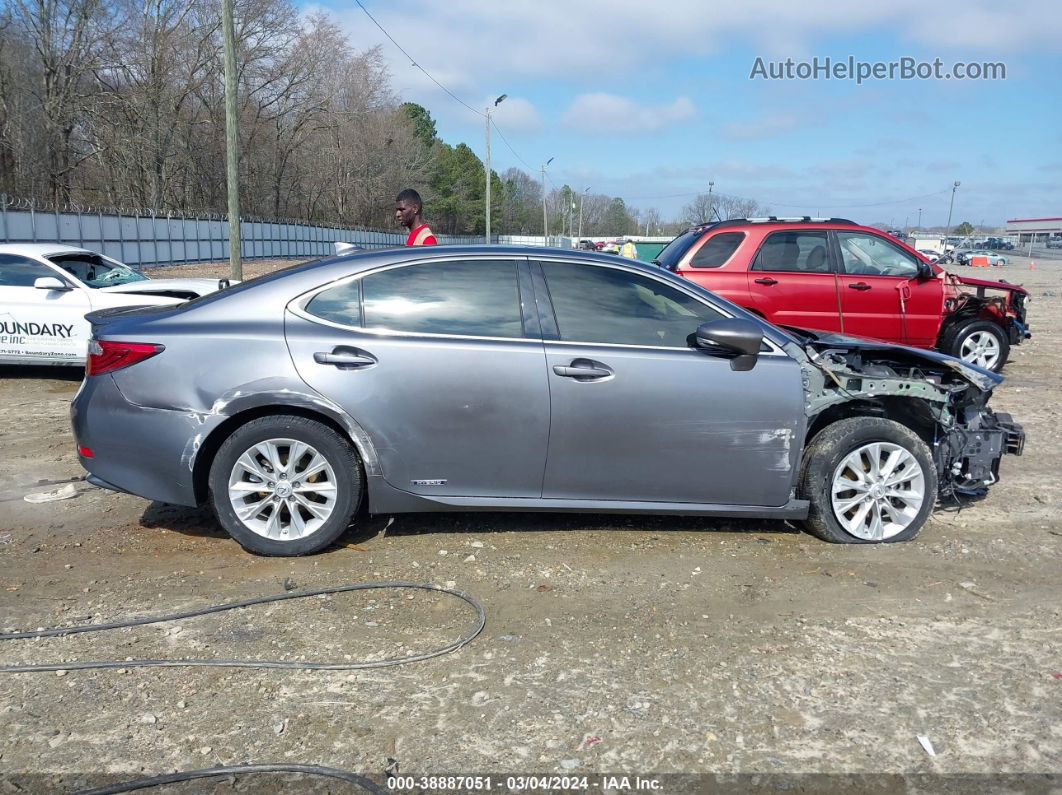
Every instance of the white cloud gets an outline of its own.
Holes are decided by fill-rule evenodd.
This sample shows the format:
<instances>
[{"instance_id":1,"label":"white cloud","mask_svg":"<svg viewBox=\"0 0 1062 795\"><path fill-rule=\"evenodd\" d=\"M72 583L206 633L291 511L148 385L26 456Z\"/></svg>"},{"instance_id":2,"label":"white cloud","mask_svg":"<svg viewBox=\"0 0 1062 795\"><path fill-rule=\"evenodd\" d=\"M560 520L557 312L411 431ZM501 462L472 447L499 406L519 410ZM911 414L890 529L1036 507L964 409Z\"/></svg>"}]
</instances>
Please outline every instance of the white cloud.
<instances>
[{"instance_id":1,"label":"white cloud","mask_svg":"<svg viewBox=\"0 0 1062 795\"><path fill-rule=\"evenodd\" d=\"M580 132L598 134L636 134L659 131L670 125L691 119L696 116L696 109L688 97L679 97L669 104L656 106L641 105L628 98L613 94L598 92L578 95L563 116L563 125Z\"/></svg>"},{"instance_id":2,"label":"white cloud","mask_svg":"<svg viewBox=\"0 0 1062 795\"><path fill-rule=\"evenodd\" d=\"M673 0L665 13L648 13L642 0L610 0L605 16L600 0L548 0L502 4L492 0L450 0L446 3L427 3L418 9L416 23L411 25L406 8L371 4L370 12L420 64L460 97L505 91L511 81L552 77L575 80L622 76L660 65L661 59L711 55L734 43L755 44L766 58L803 57L813 54L845 57L850 53L836 50L843 38L865 35L896 37L912 50L888 55L938 55L946 60L976 60L1008 54L1062 50L1062 5L1055 0L1032 0L1004 4L994 0L943 0L929 5L922 0L879 0L873 3L838 4L835 0L805 0L799 4L760 0L714 5L707 14L702 0ZM356 6L331 11L359 49L382 44L400 91L409 90L429 96L441 94Z\"/></svg>"},{"instance_id":3,"label":"white cloud","mask_svg":"<svg viewBox=\"0 0 1062 795\"><path fill-rule=\"evenodd\" d=\"M538 112L533 103L523 98L510 96L495 108L492 116L495 123L505 136L511 133L535 133L541 131L543 124ZM494 96L484 102L484 107L493 102Z\"/></svg>"}]
</instances>

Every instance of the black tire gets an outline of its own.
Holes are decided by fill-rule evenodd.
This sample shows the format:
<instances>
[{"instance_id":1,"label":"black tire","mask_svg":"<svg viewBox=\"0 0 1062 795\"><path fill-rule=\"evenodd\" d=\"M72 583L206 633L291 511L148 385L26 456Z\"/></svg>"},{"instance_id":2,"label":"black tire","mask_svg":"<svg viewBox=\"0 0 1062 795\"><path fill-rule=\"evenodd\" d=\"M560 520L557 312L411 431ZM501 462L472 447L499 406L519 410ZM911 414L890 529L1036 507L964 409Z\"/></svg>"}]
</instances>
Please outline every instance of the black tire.
<instances>
[{"instance_id":1,"label":"black tire","mask_svg":"<svg viewBox=\"0 0 1062 795\"><path fill-rule=\"evenodd\" d=\"M958 325L946 334L941 348L944 352L961 359L962 345L973 334L979 332L988 332L994 336L1000 347L1000 354L996 364L989 368L996 372L1001 372L1009 357L1010 345L1006 331L995 322L982 320L975 320L967 323Z\"/></svg>"},{"instance_id":2,"label":"black tire","mask_svg":"<svg viewBox=\"0 0 1062 795\"><path fill-rule=\"evenodd\" d=\"M806 532L824 541L843 544L888 543L907 541L915 537L929 517L936 503L937 481L935 468L930 450L922 438L906 426L891 420L874 417L854 417L828 425L817 434L804 451L798 491L799 496L810 501L809 517L800 524ZM845 457L869 442L888 442L902 447L913 456L921 468L924 481L924 501L918 513L907 527L892 537L877 541L861 538L848 532L835 515L831 501L831 488L835 471Z\"/></svg>"},{"instance_id":3,"label":"black tire","mask_svg":"<svg viewBox=\"0 0 1062 795\"><path fill-rule=\"evenodd\" d=\"M209 476L209 502L221 526L247 551L264 556L297 556L315 553L331 545L347 530L360 507L364 490L363 468L357 453L350 443L325 424L301 416L277 415L255 419L240 427L222 444L212 463ZM228 495L228 481L234 466L242 454L257 444L272 439L290 439L310 445L327 460L335 475L335 503L331 513L318 528L304 536L287 540L267 538L251 529L237 516Z\"/></svg>"}]
</instances>

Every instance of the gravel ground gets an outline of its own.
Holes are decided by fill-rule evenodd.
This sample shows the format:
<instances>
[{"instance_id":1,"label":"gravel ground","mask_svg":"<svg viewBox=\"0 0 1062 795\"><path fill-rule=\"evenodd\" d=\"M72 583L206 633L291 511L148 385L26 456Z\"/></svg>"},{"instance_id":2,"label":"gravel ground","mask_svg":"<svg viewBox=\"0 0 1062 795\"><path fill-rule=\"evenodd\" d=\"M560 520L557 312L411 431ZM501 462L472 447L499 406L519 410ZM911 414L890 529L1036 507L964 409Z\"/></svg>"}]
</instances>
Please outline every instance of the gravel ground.
<instances>
[{"instance_id":1,"label":"gravel ground","mask_svg":"<svg viewBox=\"0 0 1062 795\"><path fill-rule=\"evenodd\" d=\"M1062 603L1059 599L1062 514L1057 452L1062 431L1062 261L1037 264L1015 256L1013 265L990 273L1030 287L1033 339L1016 350L992 404L1023 423L1029 436L1024 457L1005 460L1002 480L985 501L960 513L937 513L915 542L847 548L821 543L780 522L680 518L495 514L440 514L374 518L331 552L297 560L253 558L221 534L208 513L88 488L74 454L67 413L81 374L34 368L0 370L0 623L22 629L164 612L299 588L388 579L452 584L483 602L487 627L473 643L445 657L395 668L342 672L167 668L0 675L0 791L69 791L104 774L114 779L242 762L314 763L380 776L392 759L406 775L505 772L566 774L1013 774L1008 791L1051 791L1052 781L1037 774L1062 774ZM457 639L475 618L465 604L445 595L392 590L301 600L99 635L4 643L2 660L11 663L170 656L358 660L429 650ZM213 785L220 792L310 788L308 779L237 779ZM69 483L79 492L72 500L29 505L23 495ZM839 779L796 779L803 792L840 787ZM990 788L985 779L934 779L967 791ZM171 270L224 276L224 263ZM910 782L890 780L873 791L902 791ZM252 263L248 275L283 263Z\"/></svg>"}]
</instances>

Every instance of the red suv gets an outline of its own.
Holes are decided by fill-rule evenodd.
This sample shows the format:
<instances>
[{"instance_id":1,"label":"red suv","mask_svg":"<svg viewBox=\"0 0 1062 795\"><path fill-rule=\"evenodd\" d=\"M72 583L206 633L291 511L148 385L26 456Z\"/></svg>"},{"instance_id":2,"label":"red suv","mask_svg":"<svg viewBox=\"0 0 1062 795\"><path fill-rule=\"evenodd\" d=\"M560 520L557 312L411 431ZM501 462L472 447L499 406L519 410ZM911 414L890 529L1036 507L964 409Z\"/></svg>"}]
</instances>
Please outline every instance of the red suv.
<instances>
[{"instance_id":1,"label":"red suv","mask_svg":"<svg viewBox=\"0 0 1062 795\"><path fill-rule=\"evenodd\" d=\"M673 240L654 261L778 325L867 337L923 348L933 348L997 372L1005 364L1011 346L1029 337L1026 321L1027 290L1017 285L955 276L934 265L916 251L883 232L842 219L774 218L732 220L693 227Z\"/></svg>"}]
</instances>

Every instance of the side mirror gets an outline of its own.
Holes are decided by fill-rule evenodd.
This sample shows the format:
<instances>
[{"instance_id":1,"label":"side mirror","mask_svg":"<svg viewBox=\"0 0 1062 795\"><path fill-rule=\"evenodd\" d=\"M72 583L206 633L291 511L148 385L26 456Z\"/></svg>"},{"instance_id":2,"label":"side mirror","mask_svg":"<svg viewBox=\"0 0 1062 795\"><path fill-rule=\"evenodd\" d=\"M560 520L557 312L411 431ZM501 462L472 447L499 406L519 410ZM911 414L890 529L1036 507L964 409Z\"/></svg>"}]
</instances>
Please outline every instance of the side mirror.
<instances>
[{"instance_id":1,"label":"side mirror","mask_svg":"<svg viewBox=\"0 0 1062 795\"><path fill-rule=\"evenodd\" d=\"M754 366L763 342L763 330L759 325L751 321L737 318L728 318L705 323L698 327L695 336L696 346L706 352L731 358L731 369L739 371L750 370Z\"/></svg>"},{"instance_id":2,"label":"side mirror","mask_svg":"<svg viewBox=\"0 0 1062 795\"><path fill-rule=\"evenodd\" d=\"M928 280L935 277L935 272L932 267L932 266L927 263L919 261L918 264L918 272L915 279L922 280Z\"/></svg>"},{"instance_id":3,"label":"side mirror","mask_svg":"<svg viewBox=\"0 0 1062 795\"><path fill-rule=\"evenodd\" d=\"M55 277L40 277L34 280L34 287L41 290L62 291L69 291L73 289L69 284Z\"/></svg>"}]
</instances>

